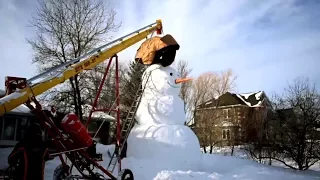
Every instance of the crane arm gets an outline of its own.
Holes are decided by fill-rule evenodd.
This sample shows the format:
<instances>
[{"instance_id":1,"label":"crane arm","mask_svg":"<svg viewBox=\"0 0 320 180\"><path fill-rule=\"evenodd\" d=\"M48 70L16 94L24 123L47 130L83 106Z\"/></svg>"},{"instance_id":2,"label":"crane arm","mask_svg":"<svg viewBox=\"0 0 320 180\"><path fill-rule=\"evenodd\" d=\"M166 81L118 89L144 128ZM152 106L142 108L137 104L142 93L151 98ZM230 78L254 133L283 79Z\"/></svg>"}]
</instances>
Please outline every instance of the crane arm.
<instances>
[{"instance_id":1,"label":"crane arm","mask_svg":"<svg viewBox=\"0 0 320 180\"><path fill-rule=\"evenodd\" d=\"M161 20L157 20L156 22L138 30L131 33L112 42L102 46L96 49L94 53L89 54L87 58L83 60L79 59L71 60L72 63L68 62L62 66L60 64L59 69L63 68L58 74L50 76L43 80L35 84L31 84L31 80L38 79L41 77L39 75L27 81L29 83L26 87L1 98L0 101L0 116L8 112L22 104L26 103L32 97L39 95L53 87L78 74L85 70L91 69L95 67L99 64L107 59L131 46L144 39L150 34L156 31L158 35L162 33L162 24ZM104 50L102 49L109 45L112 46ZM40 75L50 74L46 72Z\"/></svg>"}]
</instances>

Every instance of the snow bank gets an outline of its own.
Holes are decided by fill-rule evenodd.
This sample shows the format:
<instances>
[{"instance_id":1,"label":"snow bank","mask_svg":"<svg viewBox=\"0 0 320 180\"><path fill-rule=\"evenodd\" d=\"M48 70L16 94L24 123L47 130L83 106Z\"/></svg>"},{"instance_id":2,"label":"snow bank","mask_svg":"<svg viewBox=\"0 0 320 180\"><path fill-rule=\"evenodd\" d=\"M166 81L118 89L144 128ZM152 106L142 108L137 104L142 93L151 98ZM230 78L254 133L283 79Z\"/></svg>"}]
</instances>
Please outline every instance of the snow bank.
<instances>
[{"instance_id":1,"label":"snow bank","mask_svg":"<svg viewBox=\"0 0 320 180\"><path fill-rule=\"evenodd\" d=\"M240 159L240 158L209 154L202 154L201 162L198 168L198 171L189 171L173 170L169 169L169 164L167 169L156 171L154 171L152 167L161 163L162 162L149 161L145 159L125 158L122 162L122 167L131 169L134 173L135 179L140 180L213 180L245 180L279 180L277 179L286 180L307 180L320 179L320 172L312 171L307 171L301 172L283 168L281 167L276 167L260 164L250 160ZM97 151L103 154L104 162L98 162L106 169L110 159L108 155L108 150L112 153L114 149L114 145L104 146L106 145L97 144ZM59 157L46 162L45 176L45 180L51 180L54 170L60 163ZM0 149L0 168L3 169L7 167L7 158L13 148L6 148L4 149ZM78 174L75 170L74 174Z\"/></svg>"},{"instance_id":2,"label":"snow bank","mask_svg":"<svg viewBox=\"0 0 320 180\"><path fill-rule=\"evenodd\" d=\"M162 162L154 162L146 160L136 159L132 158L128 158L123 160L123 167L131 169L134 173L135 179L144 180L148 180L152 179L157 180L200 180L207 180L211 179L222 180L234 180L238 179L255 180L269 180L273 179L292 180L308 180L320 178L320 173L312 171L299 172L279 167L268 166L249 160L242 159L234 157L223 156L219 155L207 154L203 154L202 157L201 164L199 167L195 167L195 169L200 169L197 171L186 171L165 169L159 171L155 171L153 167L161 163Z\"/></svg>"},{"instance_id":3,"label":"snow bank","mask_svg":"<svg viewBox=\"0 0 320 180\"><path fill-rule=\"evenodd\" d=\"M0 169L6 169L9 165L8 166L8 161L7 159L10 153L12 152L13 148L1 148L0 151Z\"/></svg>"}]
</instances>

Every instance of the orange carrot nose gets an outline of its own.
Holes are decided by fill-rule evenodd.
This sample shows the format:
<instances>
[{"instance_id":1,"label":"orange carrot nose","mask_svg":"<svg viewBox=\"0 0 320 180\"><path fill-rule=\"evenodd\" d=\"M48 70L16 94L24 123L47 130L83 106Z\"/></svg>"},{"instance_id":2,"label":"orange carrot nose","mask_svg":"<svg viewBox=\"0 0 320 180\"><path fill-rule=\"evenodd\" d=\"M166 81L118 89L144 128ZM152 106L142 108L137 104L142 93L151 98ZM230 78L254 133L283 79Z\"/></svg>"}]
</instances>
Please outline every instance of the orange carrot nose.
<instances>
[{"instance_id":1,"label":"orange carrot nose","mask_svg":"<svg viewBox=\"0 0 320 180\"><path fill-rule=\"evenodd\" d=\"M176 84L182 83L192 80L192 78L177 78L175 81Z\"/></svg>"}]
</instances>

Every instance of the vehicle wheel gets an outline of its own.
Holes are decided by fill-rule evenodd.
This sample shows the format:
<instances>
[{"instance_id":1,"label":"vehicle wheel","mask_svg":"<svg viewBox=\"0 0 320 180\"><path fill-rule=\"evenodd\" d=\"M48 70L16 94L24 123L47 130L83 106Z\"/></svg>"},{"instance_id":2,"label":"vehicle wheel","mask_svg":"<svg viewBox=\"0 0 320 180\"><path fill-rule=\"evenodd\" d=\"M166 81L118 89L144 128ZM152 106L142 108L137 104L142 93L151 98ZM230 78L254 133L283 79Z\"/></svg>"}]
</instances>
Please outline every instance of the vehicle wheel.
<instances>
[{"instance_id":1,"label":"vehicle wheel","mask_svg":"<svg viewBox=\"0 0 320 180\"><path fill-rule=\"evenodd\" d=\"M54 171L53 180L61 180L65 179L68 175L68 174L70 167L68 165L64 166L61 163L60 165L56 167Z\"/></svg>"},{"instance_id":2,"label":"vehicle wheel","mask_svg":"<svg viewBox=\"0 0 320 180\"><path fill-rule=\"evenodd\" d=\"M117 179L120 180L134 180L134 177L132 171L128 169L124 169L122 170L121 170L119 174Z\"/></svg>"}]
</instances>

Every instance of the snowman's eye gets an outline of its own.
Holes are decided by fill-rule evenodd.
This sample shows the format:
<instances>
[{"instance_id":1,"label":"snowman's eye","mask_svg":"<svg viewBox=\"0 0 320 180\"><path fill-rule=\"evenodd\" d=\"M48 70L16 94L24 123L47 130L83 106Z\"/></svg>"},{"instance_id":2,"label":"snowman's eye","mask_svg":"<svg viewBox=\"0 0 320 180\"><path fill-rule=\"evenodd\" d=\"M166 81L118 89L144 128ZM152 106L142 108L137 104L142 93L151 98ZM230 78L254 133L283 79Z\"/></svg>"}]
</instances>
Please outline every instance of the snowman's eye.
<instances>
[{"instance_id":1,"label":"snowman's eye","mask_svg":"<svg viewBox=\"0 0 320 180\"><path fill-rule=\"evenodd\" d=\"M172 74L174 73L170 73L170 76L174 75Z\"/></svg>"}]
</instances>

